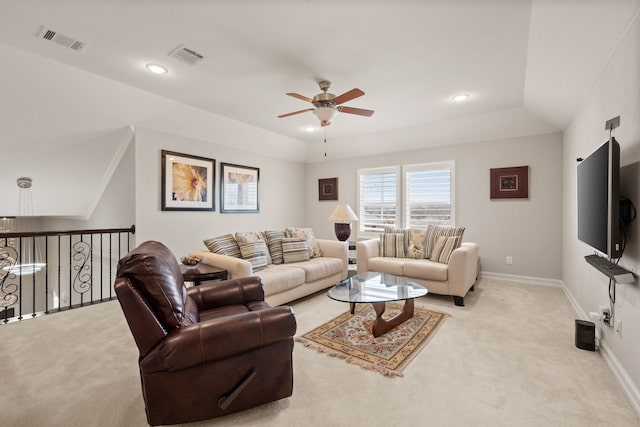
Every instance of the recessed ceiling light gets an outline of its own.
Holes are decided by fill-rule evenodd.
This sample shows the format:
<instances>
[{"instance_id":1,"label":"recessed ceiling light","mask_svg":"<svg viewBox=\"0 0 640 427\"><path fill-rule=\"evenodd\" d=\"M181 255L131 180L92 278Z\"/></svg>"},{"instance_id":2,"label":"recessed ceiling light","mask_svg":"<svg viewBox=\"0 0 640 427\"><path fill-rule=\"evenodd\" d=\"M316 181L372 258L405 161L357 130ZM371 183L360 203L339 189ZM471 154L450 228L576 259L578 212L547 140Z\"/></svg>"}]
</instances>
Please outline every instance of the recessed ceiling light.
<instances>
[{"instance_id":1,"label":"recessed ceiling light","mask_svg":"<svg viewBox=\"0 0 640 427\"><path fill-rule=\"evenodd\" d=\"M452 97L453 101L458 102L462 102L468 99L469 98L469 94L459 94Z\"/></svg>"},{"instance_id":2,"label":"recessed ceiling light","mask_svg":"<svg viewBox=\"0 0 640 427\"><path fill-rule=\"evenodd\" d=\"M311 132L315 132L316 130L316 128L312 126L308 126L304 128L304 131L311 133Z\"/></svg>"},{"instance_id":3,"label":"recessed ceiling light","mask_svg":"<svg viewBox=\"0 0 640 427\"><path fill-rule=\"evenodd\" d=\"M150 63L146 64L146 68L153 73L158 74L164 74L168 73L168 69L165 67L161 65Z\"/></svg>"}]
</instances>

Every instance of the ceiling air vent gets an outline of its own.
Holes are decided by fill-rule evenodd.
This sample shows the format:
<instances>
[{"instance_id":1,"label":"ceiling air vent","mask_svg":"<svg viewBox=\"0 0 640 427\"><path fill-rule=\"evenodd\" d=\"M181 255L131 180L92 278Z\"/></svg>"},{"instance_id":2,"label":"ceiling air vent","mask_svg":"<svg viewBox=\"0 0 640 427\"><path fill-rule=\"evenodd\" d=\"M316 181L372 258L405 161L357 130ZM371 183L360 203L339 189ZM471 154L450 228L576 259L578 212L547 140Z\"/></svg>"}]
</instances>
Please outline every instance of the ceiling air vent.
<instances>
[{"instance_id":1,"label":"ceiling air vent","mask_svg":"<svg viewBox=\"0 0 640 427\"><path fill-rule=\"evenodd\" d=\"M204 58L204 56L193 50L188 48L184 47L184 45L179 45L178 47L169 52L169 56L171 56L177 59L190 65L193 65L198 62Z\"/></svg>"},{"instance_id":2,"label":"ceiling air vent","mask_svg":"<svg viewBox=\"0 0 640 427\"><path fill-rule=\"evenodd\" d=\"M42 26L37 36L39 38L55 42L63 46L82 53L89 44L69 37L61 34L49 28Z\"/></svg>"}]
</instances>

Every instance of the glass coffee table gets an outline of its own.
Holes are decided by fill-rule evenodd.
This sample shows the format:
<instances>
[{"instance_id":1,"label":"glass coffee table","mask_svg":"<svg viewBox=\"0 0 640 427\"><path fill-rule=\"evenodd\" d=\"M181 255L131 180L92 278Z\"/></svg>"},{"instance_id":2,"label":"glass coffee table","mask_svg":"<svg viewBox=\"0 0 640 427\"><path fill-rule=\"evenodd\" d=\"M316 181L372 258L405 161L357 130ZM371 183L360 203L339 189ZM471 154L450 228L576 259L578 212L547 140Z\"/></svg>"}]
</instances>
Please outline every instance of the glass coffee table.
<instances>
[{"instance_id":1,"label":"glass coffee table","mask_svg":"<svg viewBox=\"0 0 640 427\"><path fill-rule=\"evenodd\" d=\"M413 316L414 312L414 299L424 296L428 293L426 288L406 278L386 273L367 272L355 275L336 285L328 291L329 298L337 301L350 303L350 313L355 314L355 303L371 303L377 315L373 325L373 336L377 338ZM399 301L405 301L401 312L393 318L385 320L382 316L386 307L386 302Z\"/></svg>"}]
</instances>

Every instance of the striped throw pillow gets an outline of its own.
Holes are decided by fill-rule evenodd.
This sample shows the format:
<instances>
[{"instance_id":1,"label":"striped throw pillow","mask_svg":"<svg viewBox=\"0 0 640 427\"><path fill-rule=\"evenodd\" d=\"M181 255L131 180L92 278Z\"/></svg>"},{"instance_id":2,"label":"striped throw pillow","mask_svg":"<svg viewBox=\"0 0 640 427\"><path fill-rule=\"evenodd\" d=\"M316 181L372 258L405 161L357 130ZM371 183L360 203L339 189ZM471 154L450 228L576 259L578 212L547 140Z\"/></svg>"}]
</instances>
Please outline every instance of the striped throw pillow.
<instances>
[{"instance_id":1,"label":"striped throw pillow","mask_svg":"<svg viewBox=\"0 0 640 427\"><path fill-rule=\"evenodd\" d=\"M462 236L453 236L449 237L439 236L431 252L430 260L434 261L439 263L448 264L451 255L453 251L461 245Z\"/></svg>"},{"instance_id":2,"label":"striped throw pillow","mask_svg":"<svg viewBox=\"0 0 640 427\"><path fill-rule=\"evenodd\" d=\"M238 258L241 258L242 256L237 242L232 234L228 234L216 237L205 240L203 242L208 249L213 253L230 256Z\"/></svg>"},{"instance_id":3,"label":"striped throw pillow","mask_svg":"<svg viewBox=\"0 0 640 427\"><path fill-rule=\"evenodd\" d=\"M282 264L284 261L282 249L282 241L285 237L284 232L282 231L264 231L264 235L267 243L268 249L272 259L272 264Z\"/></svg>"},{"instance_id":4,"label":"striped throw pillow","mask_svg":"<svg viewBox=\"0 0 640 427\"><path fill-rule=\"evenodd\" d=\"M445 226L429 225L427 230L426 241L426 247L425 251L424 258L431 259L431 253L439 236L446 237L458 236L462 238L463 234L465 230L465 227L451 227Z\"/></svg>"},{"instance_id":5,"label":"striped throw pillow","mask_svg":"<svg viewBox=\"0 0 640 427\"><path fill-rule=\"evenodd\" d=\"M286 238L282 239L282 245L283 259L285 264L290 263L305 261L309 261L309 249L307 239L303 237L295 237L291 238Z\"/></svg>"},{"instance_id":6,"label":"striped throw pillow","mask_svg":"<svg viewBox=\"0 0 640 427\"><path fill-rule=\"evenodd\" d=\"M380 248L379 252L381 256L386 257L405 257L405 235L402 233L384 233L380 235Z\"/></svg>"},{"instance_id":7,"label":"striped throw pillow","mask_svg":"<svg viewBox=\"0 0 640 427\"><path fill-rule=\"evenodd\" d=\"M250 262L252 266L253 271L258 271L263 268L267 266L267 248L265 242L261 240L256 241L243 243L239 245L242 256L242 258Z\"/></svg>"}]
</instances>

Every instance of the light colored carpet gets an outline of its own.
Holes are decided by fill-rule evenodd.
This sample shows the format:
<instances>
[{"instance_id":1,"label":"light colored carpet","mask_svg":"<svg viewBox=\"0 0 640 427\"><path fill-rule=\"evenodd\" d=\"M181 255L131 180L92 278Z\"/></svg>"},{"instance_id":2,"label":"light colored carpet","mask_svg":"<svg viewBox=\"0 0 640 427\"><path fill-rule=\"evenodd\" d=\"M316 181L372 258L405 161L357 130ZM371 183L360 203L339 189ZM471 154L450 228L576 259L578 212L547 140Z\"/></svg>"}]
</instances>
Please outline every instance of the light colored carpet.
<instances>
[{"instance_id":1,"label":"light colored carpet","mask_svg":"<svg viewBox=\"0 0 640 427\"><path fill-rule=\"evenodd\" d=\"M199 423L193 426L281 426L288 425L339 426L391 426L395 425L464 426L640 426L640 421L599 354L574 347L574 314L561 289L484 280L465 299L466 307L455 307L449 298L430 295L416 301L416 305L451 314L430 342L404 371L404 378L389 378L330 357L297 344L294 350L294 391L292 397L233 415ZM0 424L8 426L146 426L137 366L137 351L117 301L113 301L72 311L0 326L0 379L2 386L0 401ZM344 312L348 305L333 301L321 293L294 304L299 336Z\"/></svg>"}]
</instances>

